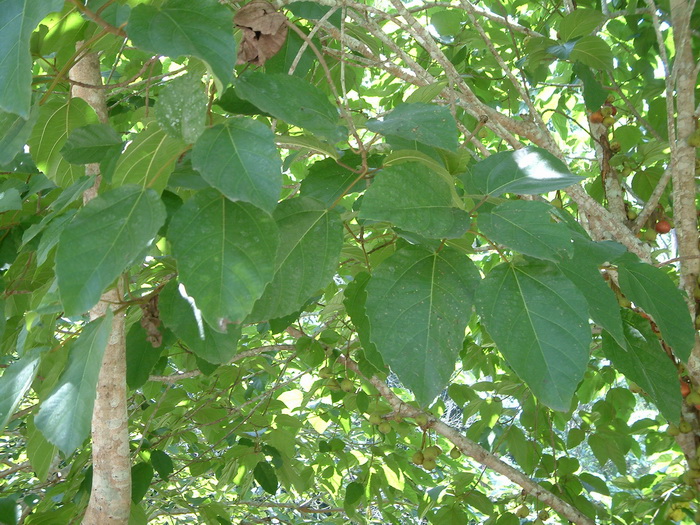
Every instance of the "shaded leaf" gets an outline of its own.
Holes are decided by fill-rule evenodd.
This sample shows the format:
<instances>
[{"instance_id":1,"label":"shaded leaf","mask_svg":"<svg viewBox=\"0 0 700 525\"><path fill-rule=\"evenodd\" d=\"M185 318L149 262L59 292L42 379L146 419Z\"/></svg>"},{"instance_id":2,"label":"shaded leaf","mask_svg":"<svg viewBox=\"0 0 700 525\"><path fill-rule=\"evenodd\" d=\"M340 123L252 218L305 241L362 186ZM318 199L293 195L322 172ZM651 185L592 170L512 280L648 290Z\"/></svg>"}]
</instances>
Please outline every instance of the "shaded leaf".
<instances>
[{"instance_id":1,"label":"shaded leaf","mask_svg":"<svg viewBox=\"0 0 700 525\"><path fill-rule=\"evenodd\" d=\"M543 259L555 261L573 254L573 248L571 231L562 223L554 221L554 207L544 202L517 200L507 201L495 207L488 213L479 214L478 223L480 230L492 241L498 244L502 244L523 254Z\"/></svg>"},{"instance_id":2,"label":"shaded leaf","mask_svg":"<svg viewBox=\"0 0 700 525\"><path fill-rule=\"evenodd\" d=\"M136 186L123 186L99 195L77 212L72 222L65 227L59 239L56 255L56 272L61 298L67 317L82 314L96 304L104 290L115 281L124 270L129 267L152 241L166 217L164 205L153 189L144 191Z\"/></svg>"},{"instance_id":3,"label":"shaded leaf","mask_svg":"<svg viewBox=\"0 0 700 525\"><path fill-rule=\"evenodd\" d=\"M556 410L568 410L573 395L585 371L588 361L591 333L588 324L587 304L583 296L569 280L555 267L548 263L534 262L524 265L501 264L490 271L476 292L477 310L490 334L508 363L539 399L543 403Z\"/></svg>"},{"instance_id":4,"label":"shaded leaf","mask_svg":"<svg viewBox=\"0 0 700 525\"><path fill-rule=\"evenodd\" d=\"M426 406L444 389L451 375L465 335L465 329L471 313L473 293L480 279L478 271L469 258L454 249L446 248L437 253L418 246L406 246L387 259L375 270L367 287L366 310L371 329L370 337L385 361L397 375L404 385L413 391L419 403Z\"/></svg>"},{"instance_id":5,"label":"shaded leaf","mask_svg":"<svg viewBox=\"0 0 700 525\"><path fill-rule=\"evenodd\" d=\"M110 126L106 124L89 124L72 130L61 150L62 157L70 163L77 164L99 163L112 151L121 151L122 140L115 130Z\"/></svg>"},{"instance_id":6,"label":"shaded leaf","mask_svg":"<svg viewBox=\"0 0 700 525\"><path fill-rule=\"evenodd\" d=\"M470 219L467 212L455 206L456 202L454 190L442 177L429 170L422 164L411 162L392 166L383 170L377 174L373 183L365 193L360 210L359 217L365 219L388 221L400 228L417 233L429 238L459 238L469 229Z\"/></svg>"},{"instance_id":7,"label":"shaded leaf","mask_svg":"<svg viewBox=\"0 0 700 525\"><path fill-rule=\"evenodd\" d=\"M36 426L48 440L59 448L64 454L69 455L82 444L90 432L98 375L111 330L113 317L109 308L105 315L87 324L83 329L79 337L70 345L68 363L57 384L49 395L41 404L35 419Z\"/></svg>"},{"instance_id":8,"label":"shaded leaf","mask_svg":"<svg viewBox=\"0 0 700 525\"><path fill-rule=\"evenodd\" d=\"M344 500L344 508L346 509L355 507L360 500L364 493L365 488L363 484L359 482L351 482L347 485Z\"/></svg>"},{"instance_id":9,"label":"shaded leaf","mask_svg":"<svg viewBox=\"0 0 700 525\"><path fill-rule=\"evenodd\" d=\"M209 324L218 331L225 331L226 323L240 323L252 310L254 303L262 294L266 285L272 280L275 267L275 256L279 239L275 223L267 213L249 204L229 201L214 189L200 191L180 208L171 221L168 231L178 265L179 278Z\"/></svg>"},{"instance_id":10,"label":"shaded leaf","mask_svg":"<svg viewBox=\"0 0 700 525\"><path fill-rule=\"evenodd\" d=\"M342 222L337 211L328 209L317 201L307 198L296 198L283 201L274 212L273 216L279 229L280 241L276 257L274 278L267 286L262 296L255 305L251 318L257 320L266 320L281 317L294 312L304 305L311 296L330 282L336 272L344 237Z\"/></svg>"},{"instance_id":11,"label":"shaded leaf","mask_svg":"<svg viewBox=\"0 0 700 525\"><path fill-rule=\"evenodd\" d=\"M150 460L153 467L163 480L167 479L174 470L173 461L167 453L161 450L157 449L150 451Z\"/></svg>"},{"instance_id":12,"label":"shaded leaf","mask_svg":"<svg viewBox=\"0 0 700 525\"><path fill-rule=\"evenodd\" d=\"M148 335L140 323L134 323L130 328L126 337L126 378L127 386L133 390L141 387L146 383L153 368L159 359L161 352L161 348L154 348L152 344L147 340Z\"/></svg>"},{"instance_id":13,"label":"shaded leaf","mask_svg":"<svg viewBox=\"0 0 700 525\"><path fill-rule=\"evenodd\" d=\"M365 358L379 371L383 373L387 373L387 368L382 358L375 345L371 342L370 329L370 322L366 312L366 289L370 279L370 274L361 271L347 286L344 293L344 305L357 331Z\"/></svg>"},{"instance_id":14,"label":"shaded leaf","mask_svg":"<svg viewBox=\"0 0 700 525\"><path fill-rule=\"evenodd\" d=\"M310 197L322 202L328 207L334 204L336 200L346 193L355 193L364 190L364 184L359 182L350 187L358 178L358 174L353 172L338 164L333 158L320 161L313 164L309 167L309 174L301 181L300 195Z\"/></svg>"},{"instance_id":15,"label":"shaded leaf","mask_svg":"<svg viewBox=\"0 0 700 525\"><path fill-rule=\"evenodd\" d=\"M232 30L232 12L216 0L200 0L194 3L189 0L167 0L161 7L141 4L132 9L126 31L135 46L174 58L183 55L191 55L203 60L222 84L229 84L233 78L233 72L236 62L236 46Z\"/></svg>"},{"instance_id":16,"label":"shaded leaf","mask_svg":"<svg viewBox=\"0 0 700 525\"><path fill-rule=\"evenodd\" d=\"M16 188L9 188L4 191L0 191L0 213L13 210L22 210L22 199L19 192Z\"/></svg>"},{"instance_id":17,"label":"shaded leaf","mask_svg":"<svg viewBox=\"0 0 700 525\"><path fill-rule=\"evenodd\" d=\"M329 101L326 95L318 88L307 81L298 77L282 74L267 74L252 72L238 78L235 86L237 95L277 118L305 129L312 133L324 138L333 143L346 139L347 133L345 128L339 125L339 116L337 107Z\"/></svg>"},{"instance_id":18,"label":"shaded leaf","mask_svg":"<svg viewBox=\"0 0 700 525\"><path fill-rule=\"evenodd\" d=\"M274 467L264 460L257 463L254 469L254 478L267 493L272 494L276 494L279 484Z\"/></svg>"},{"instance_id":19,"label":"shaded leaf","mask_svg":"<svg viewBox=\"0 0 700 525\"><path fill-rule=\"evenodd\" d=\"M37 478L41 481L46 481L52 464L58 452L58 448L48 442L41 432L35 426L33 416L27 420L27 456Z\"/></svg>"},{"instance_id":20,"label":"shaded leaf","mask_svg":"<svg viewBox=\"0 0 700 525\"><path fill-rule=\"evenodd\" d=\"M41 357L39 350L32 350L6 368L0 379L0 430L4 429L13 414L16 410L24 395L31 385L36 375Z\"/></svg>"},{"instance_id":21,"label":"shaded leaf","mask_svg":"<svg viewBox=\"0 0 700 525\"><path fill-rule=\"evenodd\" d=\"M411 104L401 104L385 115L381 120L373 119L367 122L367 129L385 135L392 135L431 146L447 149L451 151L456 151L458 145L458 132L455 120L447 107L432 104L415 102Z\"/></svg>"},{"instance_id":22,"label":"shaded leaf","mask_svg":"<svg viewBox=\"0 0 700 525\"><path fill-rule=\"evenodd\" d=\"M8 164L13 161L16 156L21 153L30 136L39 116L39 106L34 106L26 119L14 113L0 111L0 166Z\"/></svg>"},{"instance_id":23,"label":"shaded leaf","mask_svg":"<svg viewBox=\"0 0 700 525\"><path fill-rule=\"evenodd\" d=\"M132 502L137 503L141 501L148 491L154 474L153 468L150 464L143 462L135 464L131 469L131 476L132 480L131 495Z\"/></svg>"},{"instance_id":24,"label":"shaded leaf","mask_svg":"<svg viewBox=\"0 0 700 525\"><path fill-rule=\"evenodd\" d=\"M688 359L695 342L695 330L687 307L679 290L668 275L663 270L644 263L626 263L618 267L619 284L623 294L652 317L658 326L664 339L672 348L675 355L684 362Z\"/></svg>"},{"instance_id":25,"label":"shaded leaf","mask_svg":"<svg viewBox=\"0 0 700 525\"><path fill-rule=\"evenodd\" d=\"M264 124L248 118L232 118L205 131L199 138L193 148L192 157L193 166L209 184L221 191L227 198L233 201L243 200L271 213L277 204L282 188L281 163L273 132Z\"/></svg>"}]
</instances>

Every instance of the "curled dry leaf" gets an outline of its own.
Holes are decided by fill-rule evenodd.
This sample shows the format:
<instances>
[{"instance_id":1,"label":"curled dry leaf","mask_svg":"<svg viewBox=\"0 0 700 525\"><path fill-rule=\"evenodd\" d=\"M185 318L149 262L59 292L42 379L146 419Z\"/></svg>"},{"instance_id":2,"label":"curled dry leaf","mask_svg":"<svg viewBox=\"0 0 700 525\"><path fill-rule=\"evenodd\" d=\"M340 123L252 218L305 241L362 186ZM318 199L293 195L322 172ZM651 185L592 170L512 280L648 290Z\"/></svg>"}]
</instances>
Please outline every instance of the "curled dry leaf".
<instances>
[{"instance_id":1,"label":"curled dry leaf","mask_svg":"<svg viewBox=\"0 0 700 525\"><path fill-rule=\"evenodd\" d=\"M238 59L238 64L249 63L256 65L262 65L279 51L285 41L287 33L286 18L284 14L276 12L274 7L269 3L263 0L254 0L240 9L234 17L234 23L242 30L243 36L239 46Z\"/></svg>"},{"instance_id":2,"label":"curled dry leaf","mask_svg":"<svg viewBox=\"0 0 700 525\"><path fill-rule=\"evenodd\" d=\"M162 335L159 329L161 322L159 316L158 300L159 296L155 295L151 297L147 303L141 305L142 313L142 317L140 322L147 334L147 340L151 343L154 348L160 347L162 343Z\"/></svg>"}]
</instances>

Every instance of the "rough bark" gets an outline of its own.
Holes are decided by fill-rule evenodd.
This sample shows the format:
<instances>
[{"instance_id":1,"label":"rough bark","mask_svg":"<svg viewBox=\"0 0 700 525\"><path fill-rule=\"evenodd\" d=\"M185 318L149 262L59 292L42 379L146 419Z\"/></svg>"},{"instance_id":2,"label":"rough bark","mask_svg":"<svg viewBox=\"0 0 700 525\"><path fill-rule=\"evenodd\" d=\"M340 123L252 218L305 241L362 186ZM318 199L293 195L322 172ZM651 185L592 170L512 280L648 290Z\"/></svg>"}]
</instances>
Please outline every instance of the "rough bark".
<instances>
[{"instance_id":1,"label":"rough bark","mask_svg":"<svg viewBox=\"0 0 700 525\"><path fill-rule=\"evenodd\" d=\"M91 495L83 522L87 525L107 525L128 524L131 501L131 486L128 425L126 399L125 318L125 313L115 312L109 341L104 356L99 375L92 421L93 474ZM101 122L107 123L107 110L103 90L86 87L99 85L101 81L99 59L96 53L86 54L70 71L70 79L80 82L83 86L74 84L70 95L86 100L95 111ZM104 293L100 301L90 312L90 320L99 318L110 308L115 309L121 299L118 287ZM99 165L88 165L85 171L98 176L95 186L86 191L83 198L86 203L97 195L99 184Z\"/></svg>"}]
</instances>

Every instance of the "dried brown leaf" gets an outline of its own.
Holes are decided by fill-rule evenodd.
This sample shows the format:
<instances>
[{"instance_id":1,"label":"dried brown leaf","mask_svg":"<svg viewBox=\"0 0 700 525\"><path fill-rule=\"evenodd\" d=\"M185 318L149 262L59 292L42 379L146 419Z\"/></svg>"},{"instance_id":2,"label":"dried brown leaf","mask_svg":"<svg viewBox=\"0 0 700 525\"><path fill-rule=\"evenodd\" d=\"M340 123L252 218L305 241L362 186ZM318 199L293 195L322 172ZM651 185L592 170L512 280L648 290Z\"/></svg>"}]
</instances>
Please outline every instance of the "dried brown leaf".
<instances>
[{"instance_id":1,"label":"dried brown leaf","mask_svg":"<svg viewBox=\"0 0 700 525\"><path fill-rule=\"evenodd\" d=\"M280 50L287 36L286 15L276 12L273 6L264 0L254 0L239 10L234 17L234 23L242 30L243 38L239 45L237 64L250 63L256 65L262 65Z\"/></svg>"}]
</instances>

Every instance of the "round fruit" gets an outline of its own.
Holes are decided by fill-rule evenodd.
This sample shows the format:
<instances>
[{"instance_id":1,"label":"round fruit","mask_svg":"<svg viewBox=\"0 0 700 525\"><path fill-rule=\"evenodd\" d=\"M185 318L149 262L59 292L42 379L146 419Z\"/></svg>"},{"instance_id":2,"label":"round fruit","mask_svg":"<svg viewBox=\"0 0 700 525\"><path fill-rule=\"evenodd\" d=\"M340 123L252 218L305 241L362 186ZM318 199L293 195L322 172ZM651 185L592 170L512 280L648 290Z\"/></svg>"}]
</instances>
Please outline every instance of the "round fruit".
<instances>
[{"instance_id":1,"label":"round fruit","mask_svg":"<svg viewBox=\"0 0 700 525\"><path fill-rule=\"evenodd\" d=\"M700 404L700 392L696 391L691 391L685 399L686 404L691 405L695 405Z\"/></svg>"},{"instance_id":2,"label":"round fruit","mask_svg":"<svg viewBox=\"0 0 700 525\"><path fill-rule=\"evenodd\" d=\"M349 379L345 378L340 381L340 389L345 392L348 393L352 392L355 390L355 386L353 382Z\"/></svg>"},{"instance_id":3,"label":"round fruit","mask_svg":"<svg viewBox=\"0 0 700 525\"><path fill-rule=\"evenodd\" d=\"M590 122L595 123L602 123L604 118L604 117L600 110L593 112L589 117Z\"/></svg>"},{"instance_id":4,"label":"round fruit","mask_svg":"<svg viewBox=\"0 0 700 525\"><path fill-rule=\"evenodd\" d=\"M616 121L615 117L609 116L608 117L604 117L601 123L607 127L610 127L614 125Z\"/></svg>"},{"instance_id":5,"label":"round fruit","mask_svg":"<svg viewBox=\"0 0 700 525\"><path fill-rule=\"evenodd\" d=\"M441 455L443 451L442 450L439 446L435 445L428 447L424 449L423 453L425 458L428 459L435 459Z\"/></svg>"},{"instance_id":6,"label":"round fruit","mask_svg":"<svg viewBox=\"0 0 700 525\"><path fill-rule=\"evenodd\" d=\"M681 433L688 433L692 430L692 426L688 421L684 420L682 420L679 425L678 428Z\"/></svg>"},{"instance_id":7,"label":"round fruit","mask_svg":"<svg viewBox=\"0 0 700 525\"><path fill-rule=\"evenodd\" d=\"M621 149L621 145L619 142L615 141L614 141L610 143L610 148L612 152L616 153L620 151Z\"/></svg>"},{"instance_id":8,"label":"round fruit","mask_svg":"<svg viewBox=\"0 0 700 525\"><path fill-rule=\"evenodd\" d=\"M608 95L605 102L606 104L610 104L614 103L615 99L615 95L611 93L611 94Z\"/></svg>"},{"instance_id":9,"label":"round fruit","mask_svg":"<svg viewBox=\"0 0 700 525\"><path fill-rule=\"evenodd\" d=\"M423 453L420 451L416 451L413 455L411 459L414 464L417 465L423 465L425 459Z\"/></svg>"},{"instance_id":10,"label":"round fruit","mask_svg":"<svg viewBox=\"0 0 700 525\"><path fill-rule=\"evenodd\" d=\"M526 518L529 516L530 512L529 508L527 506L523 505L516 510L516 516L520 518Z\"/></svg>"},{"instance_id":11,"label":"round fruit","mask_svg":"<svg viewBox=\"0 0 700 525\"><path fill-rule=\"evenodd\" d=\"M656 232L662 234L668 233L671 229L671 225L668 220L664 219L662 219L656 223L655 228Z\"/></svg>"},{"instance_id":12,"label":"round fruit","mask_svg":"<svg viewBox=\"0 0 700 525\"><path fill-rule=\"evenodd\" d=\"M681 380L680 383L680 388L682 396L685 397L689 395L691 391L691 389L690 385L687 381Z\"/></svg>"},{"instance_id":13,"label":"round fruit","mask_svg":"<svg viewBox=\"0 0 700 525\"><path fill-rule=\"evenodd\" d=\"M327 366L325 366L319 370L319 376L324 379L329 379L334 376L333 375L333 371L331 367Z\"/></svg>"},{"instance_id":14,"label":"round fruit","mask_svg":"<svg viewBox=\"0 0 700 525\"><path fill-rule=\"evenodd\" d=\"M601 114L605 117L612 116L612 107L609 106L605 106L600 109Z\"/></svg>"},{"instance_id":15,"label":"round fruit","mask_svg":"<svg viewBox=\"0 0 700 525\"><path fill-rule=\"evenodd\" d=\"M671 436L678 436L680 433L680 428L674 424L669 424L668 428L667 429L667 433Z\"/></svg>"},{"instance_id":16,"label":"round fruit","mask_svg":"<svg viewBox=\"0 0 700 525\"><path fill-rule=\"evenodd\" d=\"M626 213L628 220L632 221L636 219L638 216L638 214L636 210L629 208Z\"/></svg>"},{"instance_id":17,"label":"round fruit","mask_svg":"<svg viewBox=\"0 0 700 525\"><path fill-rule=\"evenodd\" d=\"M431 459L425 458L422 465L424 469L429 470L433 470L436 468L437 464L435 460L436 459Z\"/></svg>"},{"instance_id":18,"label":"round fruit","mask_svg":"<svg viewBox=\"0 0 700 525\"><path fill-rule=\"evenodd\" d=\"M544 521L548 519L549 519L549 512L546 510L540 510L538 514L538 518Z\"/></svg>"},{"instance_id":19,"label":"round fruit","mask_svg":"<svg viewBox=\"0 0 700 525\"><path fill-rule=\"evenodd\" d=\"M655 230L651 229L647 229L642 235L643 240L650 242L655 242L657 234Z\"/></svg>"},{"instance_id":20,"label":"round fruit","mask_svg":"<svg viewBox=\"0 0 700 525\"><path fill-rule=\"evenodd\" d=\"M378 431L384 434L385 434L389 433L392 429L392 428L391 424L387 421L382 421L377 427Z\"/></svg>"},{"instance_id":21,"label":"round fruit","mask_svg":"<svg viewBox=\"0 0 700 525\"><path fill-rule=\"evenodd\" d=\"M369 416L369 420L370 424L374 425L378 425L382 423L382 419L380 414L378 414L374 413Z\"/></svg>"},{"instance_id":22,"label":"round fruit","mask_svg":"<svg viewBox=\"0 0 700 525\"><path fill-rule=\"evenodd\" d=\"M420 414L415 417L415 421L418 426L424 427L428 425L429 419L427 415L423 414Z\"/></svg>"},{"instance_id":23,"label":"round fruit","mask_svg":"<svg viewBox=\"0 0 700 525\"><path fill-rule=\"evenodd\" d=\"M668 516L670 520L675 521L679 521L683 519L685 515L685 514L682 509L677 508L671 511Z\"/></svg>"},{"instance_id":24,"label":"round fruit","mask_svg":"<svg viewBox=\"0 0 700 525\"><path fill-rule=\"evenodd\" d=\"M452 459L459 459L461 456L461 451L456 447L455 447L451 449L449 454Z\"/></svg>"}]
</instances>

